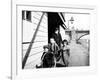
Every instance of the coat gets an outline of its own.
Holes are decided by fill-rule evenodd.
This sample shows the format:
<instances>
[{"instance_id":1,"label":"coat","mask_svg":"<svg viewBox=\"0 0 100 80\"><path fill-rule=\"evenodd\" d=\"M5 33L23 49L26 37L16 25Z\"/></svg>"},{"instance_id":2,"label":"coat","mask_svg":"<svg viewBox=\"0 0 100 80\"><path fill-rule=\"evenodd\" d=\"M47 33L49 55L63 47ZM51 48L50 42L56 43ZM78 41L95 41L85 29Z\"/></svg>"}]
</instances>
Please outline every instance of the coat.
<instances>
[{"instance_id":1,"label":"coat","mask_svg":"<svg viewBox=\"0 0 100 80\"><path fill-rule=\"evenodd\" d=\"M58 34L54 33L53 36L54 39L58 46L61 47L62 39L61 34L59 32Z\"/></svg>"},{"instance_id":2,"label":"coat","mask_svg":"<svg viewBox=\"0 0 100 80\"><path fill-rule=\"evenodd\" d=\"M44 52L41 58L42 60L42 64L43 68L48 68L53 67L54 64L53 55L51 52L46 52L48 53Z\"/></svg>"}]
</instances>

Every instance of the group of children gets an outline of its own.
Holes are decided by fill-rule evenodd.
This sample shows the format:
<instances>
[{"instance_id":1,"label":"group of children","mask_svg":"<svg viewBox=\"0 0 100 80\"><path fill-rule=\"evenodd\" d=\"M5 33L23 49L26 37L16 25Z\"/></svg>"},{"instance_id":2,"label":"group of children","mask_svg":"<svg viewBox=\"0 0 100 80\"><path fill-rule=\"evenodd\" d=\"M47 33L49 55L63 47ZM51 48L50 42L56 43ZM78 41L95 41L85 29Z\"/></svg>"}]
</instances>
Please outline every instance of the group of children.
<instances>
[{"instance_id":1,"label":"group of children","mask_svg":"<svg viewBox=\"0 0 100 80\"><path fill-rule=\"evenodd\" d=\"M44 51L41 58L41 64L40 65L36 65L36 68L47 68L56 67L60 67L64 66L67 67L68 65L68 59L70 55L69 52L68 41L67 40L63 40L60 47L58 46L54 39L55 38L50 38L50 43L47 45L43 46ZM61 59L63 63L64 64L58 63Z\"/></svg>"}]
</instances>

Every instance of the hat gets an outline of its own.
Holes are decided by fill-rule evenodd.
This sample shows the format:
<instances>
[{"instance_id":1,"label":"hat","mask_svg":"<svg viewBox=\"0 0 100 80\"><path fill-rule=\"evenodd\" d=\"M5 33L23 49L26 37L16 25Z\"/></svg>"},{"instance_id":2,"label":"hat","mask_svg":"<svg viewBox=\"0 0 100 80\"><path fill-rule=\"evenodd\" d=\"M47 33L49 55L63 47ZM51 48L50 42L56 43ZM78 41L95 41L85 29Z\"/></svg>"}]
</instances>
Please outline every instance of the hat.
<instances>
[{"instance_id":1,"label":"hat","mask_svg":"<svg viewBox=\"0 0 100 80\"><path fill-rule=\"evenodd\" d=\"M44 50L45 48L49 49L49 45L44 45L43 48Z\"/></svg>"}]
</instances>

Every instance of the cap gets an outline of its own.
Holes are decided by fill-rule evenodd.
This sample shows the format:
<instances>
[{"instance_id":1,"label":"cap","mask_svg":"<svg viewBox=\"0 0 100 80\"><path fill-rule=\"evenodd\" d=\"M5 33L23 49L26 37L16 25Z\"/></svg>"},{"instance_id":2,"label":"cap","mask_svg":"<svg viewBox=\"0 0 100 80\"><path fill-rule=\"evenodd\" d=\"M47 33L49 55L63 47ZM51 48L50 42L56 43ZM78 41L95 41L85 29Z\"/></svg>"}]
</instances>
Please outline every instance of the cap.
<instances>
[{"instance_id":1,"label":"cap","mask_svg":"<svg viewBox=\"0 0 100 80\"><path fill-rule=\"evenodd\" d=\"M44 45L43 48L44 50L45 48L49 49L49 45Z\"/></svg>"}]
</instances>

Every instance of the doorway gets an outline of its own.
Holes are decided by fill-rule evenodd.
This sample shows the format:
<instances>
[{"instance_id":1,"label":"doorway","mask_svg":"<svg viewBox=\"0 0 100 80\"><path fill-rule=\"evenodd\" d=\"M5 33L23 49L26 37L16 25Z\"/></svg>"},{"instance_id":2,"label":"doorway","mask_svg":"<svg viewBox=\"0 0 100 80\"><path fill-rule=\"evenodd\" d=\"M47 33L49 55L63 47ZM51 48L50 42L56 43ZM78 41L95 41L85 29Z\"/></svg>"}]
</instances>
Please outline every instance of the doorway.
<instances>
[{"instance_id":1,"label":"doorway","mask_svg":"<svg viewBox=\"0 0 100 80\"><path fill-rule=\"evenodd\" d=\"M58 28L60 31L60 27L59 26L63 24L63 23L57 12L50 12L46 13L48 14L48 43L50 43L50 39L54 33L56 28Z\"/></svg>"}]
</instances>

